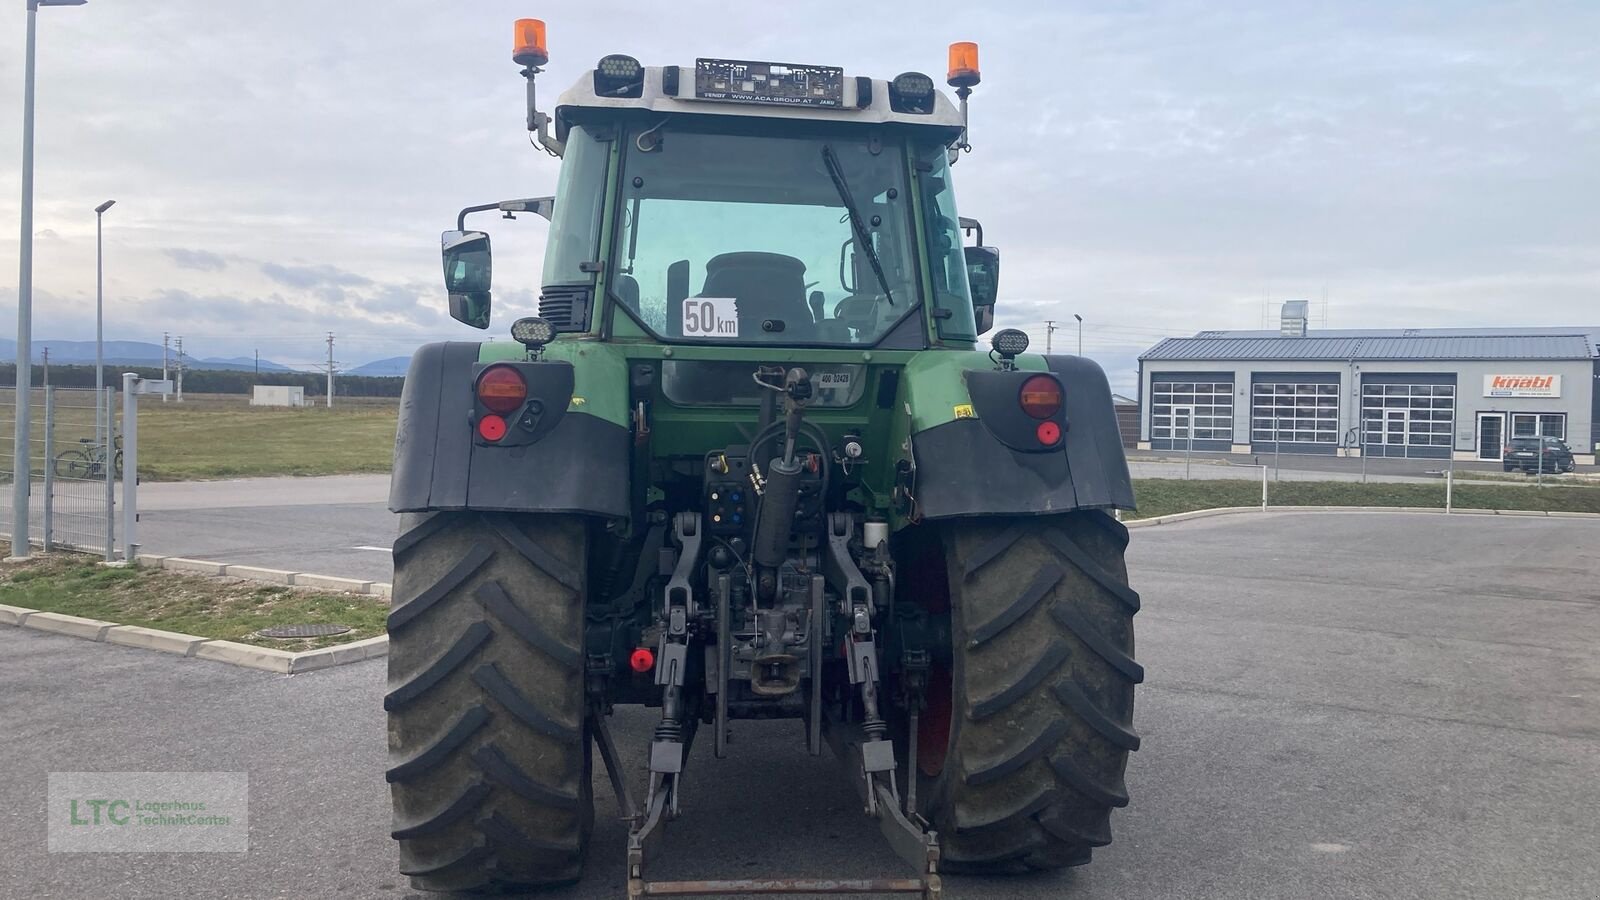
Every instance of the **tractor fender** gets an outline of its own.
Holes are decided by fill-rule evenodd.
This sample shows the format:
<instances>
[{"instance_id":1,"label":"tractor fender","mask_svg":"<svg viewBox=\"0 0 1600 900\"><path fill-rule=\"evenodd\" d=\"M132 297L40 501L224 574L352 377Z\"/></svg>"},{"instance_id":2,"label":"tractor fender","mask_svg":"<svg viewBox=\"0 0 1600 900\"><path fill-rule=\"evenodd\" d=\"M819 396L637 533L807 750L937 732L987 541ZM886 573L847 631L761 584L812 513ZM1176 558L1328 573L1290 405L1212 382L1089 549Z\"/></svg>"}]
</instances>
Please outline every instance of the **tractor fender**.
<instances>
[{"instance_id":1,"label":"tractor fender","mask_svg":"<svg viewBox=\"0 0 1600 900\"><path fill-rule=\"evenodd\" d=\"M566 387L554 423L518 445L494 446L474 439L474 384L481 345L465 341L426 344L413 354L402 392L388 508L397 513L448 510L580 513L611 517L628 516L630 434L625 426L572 408L571 376L549 381ZM529 389L536 392L541 386L535 381Z\"/></svg>"},{"instance_id":2,"label":"tractor fender","mask_svg":"<svg viewBox=\"0 0 1600 900\"><path fill-rule=\"evenodd\" d=\"M1109 385L1103 370L1094 361L1074 356L1043 356L1046 370L1056 375L1063 385L1064 436L1060 449L1044 452L1014 449L1016 442L1001 427L1013 411L995 409L981 391L972 390L973 416L955 418L914 433L911 443L915 461L914 496L923 519L941 519L965 516L1053 514L1078 509L1134 509L1134 497ZM1015 372L1019 380L1038 370ZM984 420L989 405L991 422Z\"/></svg>"}]
</instances>

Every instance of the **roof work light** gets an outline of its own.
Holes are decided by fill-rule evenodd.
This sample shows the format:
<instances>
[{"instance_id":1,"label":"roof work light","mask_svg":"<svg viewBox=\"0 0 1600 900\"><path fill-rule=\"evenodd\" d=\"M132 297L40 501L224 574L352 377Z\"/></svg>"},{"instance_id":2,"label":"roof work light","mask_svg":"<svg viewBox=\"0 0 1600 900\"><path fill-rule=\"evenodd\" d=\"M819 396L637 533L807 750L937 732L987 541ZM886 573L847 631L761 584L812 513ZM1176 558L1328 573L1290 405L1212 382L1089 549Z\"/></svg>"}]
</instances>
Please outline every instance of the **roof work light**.
<instances>
[{"instance_id":1,"label":"roof work light","mask_svg":"<svg viewBox=\"0 0 1600 900\"><path fill-rule=\"evenodd\" d=\"M933 78L918 72L906 72L895 77L889 84L891 107L894 111L910 113L927 114L933 112L935 92Z\"/></svg>"},{"instance_id":2,"label":"roof work light","mask_svg":"<svg viewBox=\"0 0 1600 900\"><path fill-rule=\"evenodd\" d=\"M636 58L622 54L612 54L604 57L598 62L594 71L594 89L597 95L603 96L636 98L642 96L644 76L644 67Z\"/></svg>"}]
</instances>

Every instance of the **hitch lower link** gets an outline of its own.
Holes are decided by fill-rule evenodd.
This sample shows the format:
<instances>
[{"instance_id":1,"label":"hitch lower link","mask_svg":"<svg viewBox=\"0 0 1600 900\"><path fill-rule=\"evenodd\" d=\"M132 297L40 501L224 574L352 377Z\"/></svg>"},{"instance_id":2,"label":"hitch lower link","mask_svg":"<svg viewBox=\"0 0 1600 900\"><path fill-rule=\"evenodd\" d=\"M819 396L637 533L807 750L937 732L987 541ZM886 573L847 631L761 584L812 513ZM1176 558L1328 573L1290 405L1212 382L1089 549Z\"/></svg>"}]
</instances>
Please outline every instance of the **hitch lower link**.
<instances>
[{"instance_id":1,"label":"hitch lower link","mask_svg":"<svg viewBox=\"0 0 1600 900\"><path fill-rule=\"evenodd\" d=\"M903 813L896 783L894 750L878 708L879 664L871 627L870 591L845 591L852 628L847 644L850 681L860 686L865 718L853 747L834 745L841 759L861 759L857 787L893 851L915 869L917 877L848 879L801 878L653 881L645 879L645 863L656 854L665 822L679 816L679 783L692 725L683 721L682 694L688 645L687 623L697 611L690 578L700 557L703 542L697 516L682 512L674 519L674 531L682 550L665 592L666 625L658 652L657 684L663 688L662 718L650 745L649 786L643 810L637 810L628 794L608 728L592 728L623 814L630 822L627 857L627 898L809 894L917 894L925 900L942 900L937 836L910 805ZM853 575L848 584L865 586L865 580L844 550L850 516L838 513L830 517L829 570ZM718 715L719 740L727 723Z\"/></svg>"}]
</instances>

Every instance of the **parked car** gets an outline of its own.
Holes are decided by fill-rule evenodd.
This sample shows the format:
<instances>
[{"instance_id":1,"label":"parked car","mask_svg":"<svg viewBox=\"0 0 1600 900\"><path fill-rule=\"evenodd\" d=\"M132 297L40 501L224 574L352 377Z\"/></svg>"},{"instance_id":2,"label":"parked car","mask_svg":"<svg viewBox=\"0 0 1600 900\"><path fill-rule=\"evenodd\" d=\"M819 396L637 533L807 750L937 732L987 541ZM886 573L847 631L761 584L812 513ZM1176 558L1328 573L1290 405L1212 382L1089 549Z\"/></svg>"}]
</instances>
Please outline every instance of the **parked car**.
<instances>
[{"instance_id":1,"label":"parked car","mask_svg":"<svg viewBox=\"0 0 1600 900\"><path fill-rule=\"evenodd\" d=\"M1513 437L1505 448L1503 460L1503 470L1509 472L1519 468L1530 474L1540 471L1547 473L1572 472L1575 466L1571 448L1561 439L1551 436L1538 437ZM1542 466L1540 460L1542 446Z\"/></svg>"}]
</instances>

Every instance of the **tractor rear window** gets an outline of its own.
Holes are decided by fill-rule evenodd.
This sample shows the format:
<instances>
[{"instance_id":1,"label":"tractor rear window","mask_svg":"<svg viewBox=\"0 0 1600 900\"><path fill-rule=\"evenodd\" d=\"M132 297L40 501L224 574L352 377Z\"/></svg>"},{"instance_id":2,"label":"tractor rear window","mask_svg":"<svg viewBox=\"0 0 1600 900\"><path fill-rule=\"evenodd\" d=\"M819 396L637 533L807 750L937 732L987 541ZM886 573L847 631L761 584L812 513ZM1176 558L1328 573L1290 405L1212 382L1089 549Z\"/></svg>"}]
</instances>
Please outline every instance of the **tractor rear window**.
<instances>
[{"instance_id":1,"label":"tractor rear window","mask_svg":"<svg viewBox=\"0 0 1600 900\"><path fill-rule=\"evenodd\" d=\"M630 136L622 181L622 215L613 257L611 282L613 294L655 333L665 338L711 343L872 344L917 304L918 293L904 151L893 143L871 144L863 137L786 138L659 130Z\"/></svg>"}]
</instances>

